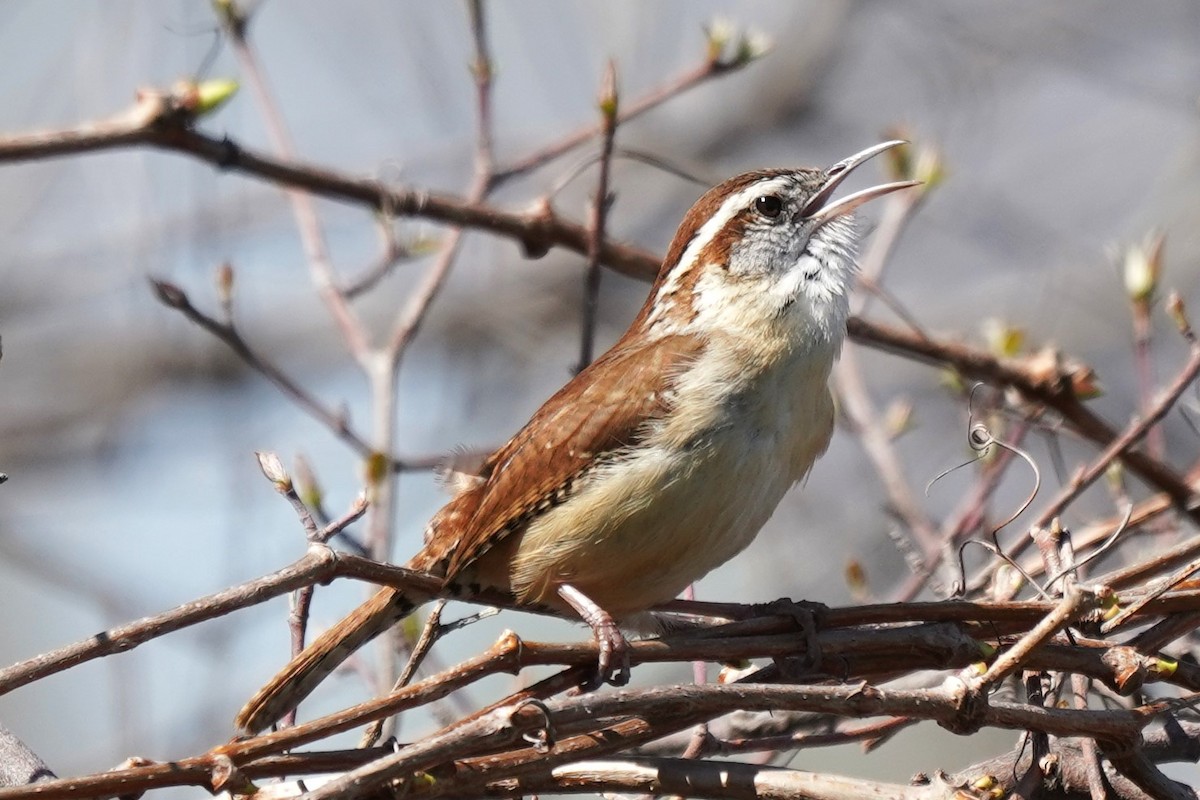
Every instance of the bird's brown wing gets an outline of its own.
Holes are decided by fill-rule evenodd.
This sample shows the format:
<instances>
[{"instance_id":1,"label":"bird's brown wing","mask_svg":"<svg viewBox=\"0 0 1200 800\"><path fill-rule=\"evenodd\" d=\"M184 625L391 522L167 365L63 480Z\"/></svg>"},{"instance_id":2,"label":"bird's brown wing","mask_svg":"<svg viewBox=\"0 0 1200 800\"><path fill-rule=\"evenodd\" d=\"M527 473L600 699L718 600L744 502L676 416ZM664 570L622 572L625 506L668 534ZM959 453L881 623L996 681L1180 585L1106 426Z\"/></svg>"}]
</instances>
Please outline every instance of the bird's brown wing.
<instances>
[{"instance_id":1,"label":"bird's brown wing","mask_svg":"<svg viewBox=\"0 0 1200 800\"><path fill-rule=\"evenodd\" d=\"M572 483L593 463L637 443L649 424L669 409L671 388L678 373L697 356L705 344L696 337L675 334L636 348L619 344L576 376L540 408L524 428L485 462L479 485L461 493L434 518L426 551L444 566L447 580L526 524L531 517L567 498ZM452 542L438 535L441 527L453 538Z\"/></svg>"}]
</instances>

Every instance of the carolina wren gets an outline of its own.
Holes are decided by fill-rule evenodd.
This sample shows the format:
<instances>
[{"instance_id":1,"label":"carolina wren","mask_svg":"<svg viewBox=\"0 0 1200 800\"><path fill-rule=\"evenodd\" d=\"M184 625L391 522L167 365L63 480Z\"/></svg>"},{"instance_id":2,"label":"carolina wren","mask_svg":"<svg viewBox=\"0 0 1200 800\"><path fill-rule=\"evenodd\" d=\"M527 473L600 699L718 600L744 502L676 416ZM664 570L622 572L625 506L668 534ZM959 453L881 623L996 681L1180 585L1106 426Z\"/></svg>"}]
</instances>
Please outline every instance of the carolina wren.
<instances>
[{"instance_id":1,"label":"carolina wren","mask_svg":"<svg viewBox=\"0 0 1200 800\"><path fill-rule=\"evenodd\" d=\"M602 677L626 644L615 624L668 600L749 545L789 488L806 475L831 438L834 411L827 378L845 335L857 234L850 215L857 206L915 182L884 183L831 202L834 191L855 167L902 142L890 141L861 151L827 169L764 170L733 177L704 194L684 217L640 314L615 345L558 391L429 522L423 546L407 567L441 576L449 587L479 585L509 590L519 601L573 611L590 625L600 645ZM262 729L293 708L353 651L412 612L416 604L398 591L386 587L311 644L245 705L235 723L250 733Z\"/></svg>"}]
</instances>

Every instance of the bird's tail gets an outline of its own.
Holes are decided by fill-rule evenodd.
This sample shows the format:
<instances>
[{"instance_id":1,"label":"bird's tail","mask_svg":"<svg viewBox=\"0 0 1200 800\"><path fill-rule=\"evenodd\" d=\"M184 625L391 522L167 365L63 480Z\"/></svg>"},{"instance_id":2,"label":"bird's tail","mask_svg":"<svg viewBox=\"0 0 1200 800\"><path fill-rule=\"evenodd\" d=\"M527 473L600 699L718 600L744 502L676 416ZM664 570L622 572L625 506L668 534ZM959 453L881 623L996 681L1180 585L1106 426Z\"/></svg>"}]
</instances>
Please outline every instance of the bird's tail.
<instances>
[{"instance_id":1,"label":"bird's tail","mask_svg":"<svg viewBox=\"0 0 1200 800\"><path fill-rule=\"evenodd\" d=\"M235 722L239 729L247 733L255 733L268 727L294 708L357 649L414 611L417 604L396 590L384 588L315 640L256 693L238 713Z\"/></svg>"}]
</instances>

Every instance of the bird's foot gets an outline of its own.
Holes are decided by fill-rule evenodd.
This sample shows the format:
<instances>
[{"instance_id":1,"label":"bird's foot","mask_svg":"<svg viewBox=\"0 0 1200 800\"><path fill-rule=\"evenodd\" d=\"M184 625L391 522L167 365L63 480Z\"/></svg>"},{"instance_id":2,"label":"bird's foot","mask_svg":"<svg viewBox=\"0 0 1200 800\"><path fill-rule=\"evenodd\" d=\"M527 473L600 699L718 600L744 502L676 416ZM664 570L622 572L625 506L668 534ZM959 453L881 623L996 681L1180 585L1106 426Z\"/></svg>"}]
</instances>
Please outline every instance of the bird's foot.
<instances>
[{"instance_id":1,"label":"bird's foot","mask_svg":"<svg viewBox=\"0 0 1200 800\"><path fill-rule=\"evenodd\" d=\"M558 587L558 593L580 616L591 629L598 646L599 653L596 677L582 688L586 690L594 689L606 683L616 686L624 686L630 679L631 671L629 642L622 633L611 615L580 591L568 583Z\"/></svg>"}]
</instances>

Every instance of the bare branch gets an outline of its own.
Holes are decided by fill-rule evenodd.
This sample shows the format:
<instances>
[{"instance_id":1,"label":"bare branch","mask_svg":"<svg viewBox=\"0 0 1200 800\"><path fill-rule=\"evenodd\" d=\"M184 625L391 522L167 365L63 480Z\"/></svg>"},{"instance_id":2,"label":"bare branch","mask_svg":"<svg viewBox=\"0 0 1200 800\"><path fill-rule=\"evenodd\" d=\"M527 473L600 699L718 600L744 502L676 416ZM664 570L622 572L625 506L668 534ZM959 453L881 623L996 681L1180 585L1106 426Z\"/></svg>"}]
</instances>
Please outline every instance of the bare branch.
<instances>
[{"instance_id":1,"label":"bare branch","mask_svg":"<svg viewBox=\"0 0 1200 800\"><path fill-rule=\"evenodd\" d=\"M604 236L607 213L610 202L609 179L614 139L617 127L619 102L617 89L615 64L610 60L605 72L599 103L602 119L600 156L596 192L592 202L587 251L587 265L585 274L580 355L576 371L580 371L593 361L595 329L597 323L598 299L600 284L600 252Z\"/></svg>"}]
</instances>

